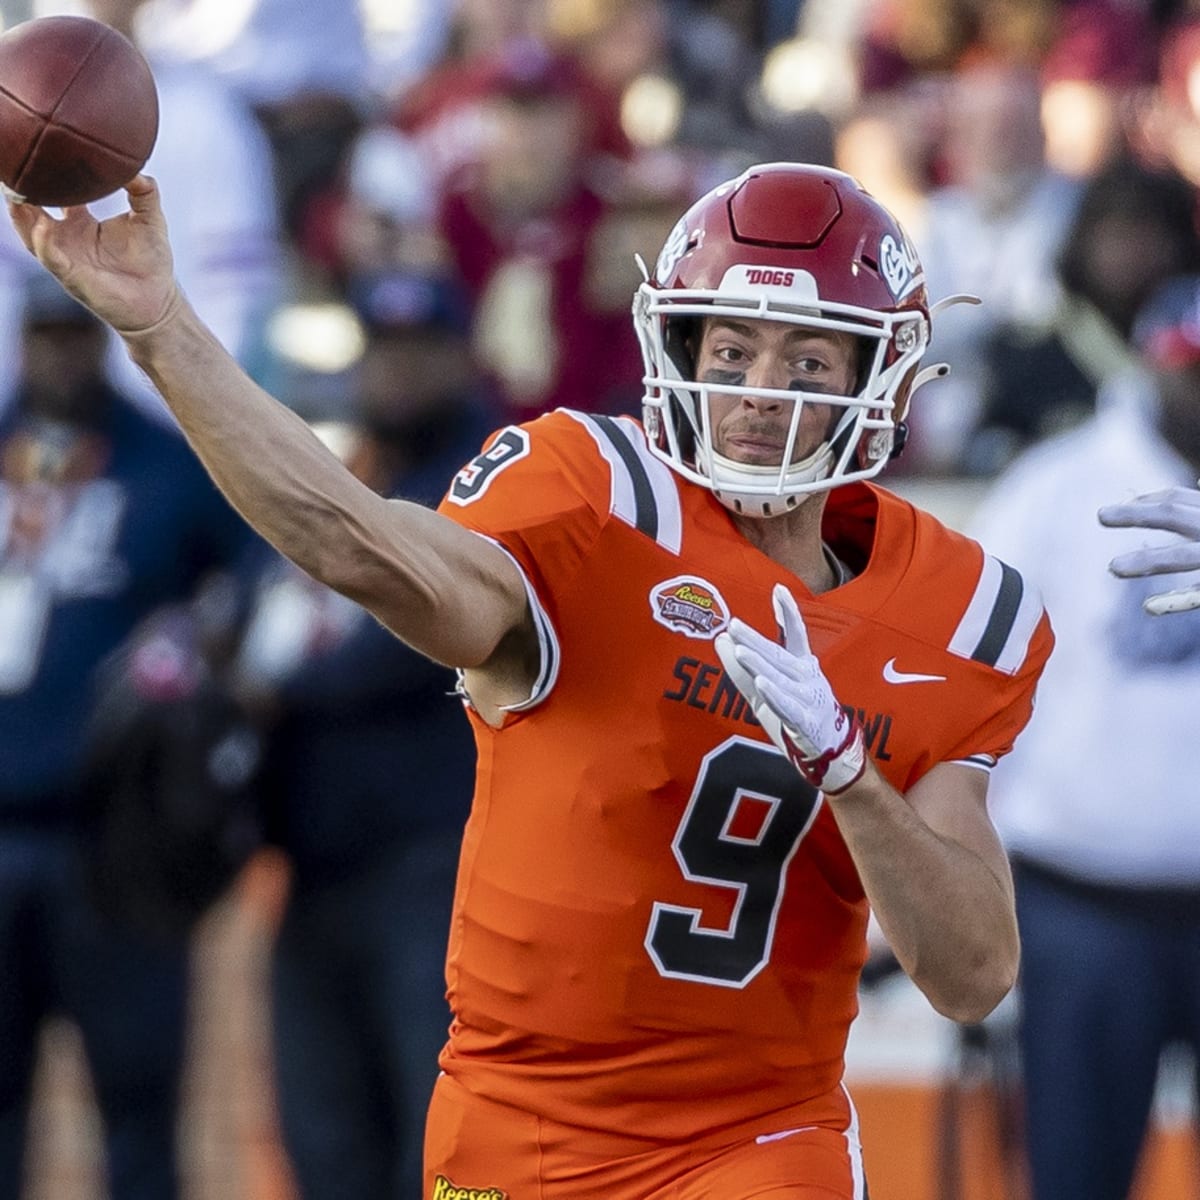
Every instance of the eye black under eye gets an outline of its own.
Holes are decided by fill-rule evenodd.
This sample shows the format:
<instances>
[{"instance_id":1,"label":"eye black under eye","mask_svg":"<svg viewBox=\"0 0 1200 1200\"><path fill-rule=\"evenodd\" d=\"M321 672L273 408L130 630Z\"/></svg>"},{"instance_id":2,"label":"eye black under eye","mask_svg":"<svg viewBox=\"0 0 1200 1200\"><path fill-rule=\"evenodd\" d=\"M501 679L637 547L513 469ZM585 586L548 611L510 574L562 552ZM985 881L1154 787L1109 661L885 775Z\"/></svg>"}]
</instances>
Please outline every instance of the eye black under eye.
<instances>
[{"instance_id":1,"label":"eye black under eye","mask_svg":"<svg viewBox=\"0 0 1200 1200\"><path fill-rule=\"evenodd\" d=\"M711 367L703 372L701 382L735 386L744 383L746 376L745 371L727 370Z\"/></svg>"}]
</instances>

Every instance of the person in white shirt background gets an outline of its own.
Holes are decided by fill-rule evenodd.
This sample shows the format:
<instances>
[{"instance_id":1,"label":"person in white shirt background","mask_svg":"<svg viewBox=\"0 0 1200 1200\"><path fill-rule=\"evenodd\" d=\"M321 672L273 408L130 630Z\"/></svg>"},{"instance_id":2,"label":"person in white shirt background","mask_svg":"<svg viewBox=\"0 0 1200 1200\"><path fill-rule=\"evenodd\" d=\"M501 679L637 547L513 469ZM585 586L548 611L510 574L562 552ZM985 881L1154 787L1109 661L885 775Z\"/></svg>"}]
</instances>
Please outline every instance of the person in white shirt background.
<instances>
[{"instance_id":1,"label":"person in white shirt background","mask_svg":"<svg viewBox=\"0 0 1200 1200\"><path fill-rule=\"evenodd\" d=\"M1047 321L1059 297L1053 262L1071 227L1082 190L1080 183L1056 172L1045 162L1038 76L1026 67L987 65L966 69L949 85L944 150L952 183L931 189L926 206L923 258L934 295L965 294L987 298L982 307L963 309L942 321L936 349L952 366L941 395L914 426L912 451L915 461L928 470L961 470L967 459L972 428L982 411L986 339L996 327L1016 319L1032 326Z\"/></svg>"},{"instance_id":2,"label":"person in white shirt background","mask_svg":"<svg viewBox=\"0 0 1200 1200\"><path fill-rule=\"evenodd\" d=\"M1174 279L1151 300L1134 329L1143 368L1112 379L1102 388L1093 419L1028 451L996 481L971 520L971 534L1038 585L1055 620L1059 643L1038 690L1038 720L994 778L993 814L1014 865L1023 948L1018 1027L1024 1078L1026 1136L1033 1200L1125 1200L1131 1184L1154 1096L1161 1053L1177 1041L1200 1048L1200 818L1193 752L1194 698L1200 685L1200 612L1164 624L1146 619L1141 604L1156 583L1120 583L1106 573L1110 558L1145 554L1141 531L1111 533L1096 521L1097 509L1122 492L1179 487L1200 473L1200 340L1183 339L1200 299L1200 278Z\"/></svg>"}]
</instances>

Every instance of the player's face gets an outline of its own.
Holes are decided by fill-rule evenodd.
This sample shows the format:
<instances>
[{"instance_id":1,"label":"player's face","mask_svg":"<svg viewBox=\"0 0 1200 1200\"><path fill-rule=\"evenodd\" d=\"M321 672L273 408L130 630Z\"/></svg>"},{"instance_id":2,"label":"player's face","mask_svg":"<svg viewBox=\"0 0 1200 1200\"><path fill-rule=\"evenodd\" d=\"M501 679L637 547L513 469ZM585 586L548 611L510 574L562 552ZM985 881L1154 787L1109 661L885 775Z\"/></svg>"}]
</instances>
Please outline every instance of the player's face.
<instances>
[{"instance_id":1,"label":"player's face","mask_svg":"<svg viewBox=\"0 0 1200 1200\"><path fill-rule=\"evenodd\" d=\"M852 335L836 331L808 329L787 323L750 318L740 320L721 317L705 319L697 353L697 381L718 384L845 395L853 393L857 370L856 340ZM710 393L709 404L715 450L729 459L757 466L775 466L781 463L793 415L793 401L745 394ZM794 443L790 449L790 461L799 461L812 452L826 438L835 409L832 405L806 402L802 412Z\"/></svg>"}]
</instances>

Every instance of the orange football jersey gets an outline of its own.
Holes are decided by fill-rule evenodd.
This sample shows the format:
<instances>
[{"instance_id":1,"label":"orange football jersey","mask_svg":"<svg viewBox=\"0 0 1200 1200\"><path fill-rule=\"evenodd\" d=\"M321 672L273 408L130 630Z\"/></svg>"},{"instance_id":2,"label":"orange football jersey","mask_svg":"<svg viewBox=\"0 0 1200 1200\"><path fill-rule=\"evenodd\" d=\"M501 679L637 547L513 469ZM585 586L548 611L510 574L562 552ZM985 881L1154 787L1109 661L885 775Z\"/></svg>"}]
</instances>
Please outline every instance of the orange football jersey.
<instances>
[{"instance_id":1,"label":"orange football jersey","mask_svg":"<svg viewBox=\"0 0 1200 1200\"><path fill-rule=\"evenodd\" d=\"M939 762L966 761L985 769L1008 750L1030 715L1035 685L1053 640L1040 600L1012 569L884 489L857 484L833 491L826 510L825 538L859 574L820 597L744 540L719 502L650 455L637 422L561 411L501 432L456 477L440 511L503 546L526 577L542 641L542 671L532 696L495 730L473 717L479 755L476 795L464 843L446 970L455 1019L441 1065L474 1092L576 1126L661 1139L687 1138L787 1110L837 1089L865 951L867 907L860 881L828 807L768 739L719 663L713 640L734 615L772 632L771 587L784 582L798 599L815 651L840 701L859 715L874 763L901 792Z\"/></svg>"}]
</instances>

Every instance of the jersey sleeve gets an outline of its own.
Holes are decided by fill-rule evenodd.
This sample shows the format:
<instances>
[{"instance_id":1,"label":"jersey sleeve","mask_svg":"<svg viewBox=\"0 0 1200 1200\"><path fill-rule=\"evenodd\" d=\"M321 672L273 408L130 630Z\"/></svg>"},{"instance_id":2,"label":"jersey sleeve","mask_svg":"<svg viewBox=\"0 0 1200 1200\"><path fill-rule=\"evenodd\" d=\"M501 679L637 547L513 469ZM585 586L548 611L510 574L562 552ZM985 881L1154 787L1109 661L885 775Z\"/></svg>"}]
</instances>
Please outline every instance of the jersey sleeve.
<instances>
[{"instance_id":1,"label":"jersey sleeve","mask_svg":"<svg viewBox=\"0 0 1200 1200\"><path fill-rule=\"evenodd\" d=\"M515 712L534 707L549 694L557 677L559 653L557 609L561 597L585 559L608 518L609 470L585 427L564 412L554 412L528 424L504 427L487 439L480 452L456 474L437 511L496 544L512 558L523 576L540 645L540 667L529 697L512 707Z\"/></svg>"},{"instance_id":2,"label":"jersey sleeve","mask_svg":"<svg viewBox=\"0 0 1200 1200\"><path fill-rule=\"evenodd\" d=\"M949 692L937 687L913 696L914 703L925 706L923 721L927 743L915 760L912 781L940 763L961 763L989 770L1010 750L1032 716L1037 685L1055 643L1052 628L1040 591L1023 573L986 550L976 540L946 526L927 513L911 509L914 533L912 559L902 586L889 600L898 625L928 648L940 651L942 666L937 671Z\"/></svg>"},{"instance_id":3,"label":"jersey sleeve","mask_svg":"<svg viewBox=\"0 0 1200 1200\"><path fill-rule=\"evenodd\" d=\"M526 425L507 426L490 436L478 454L457 473L438 509L442 514L502 546L514 559L545 602L551 600L559 583L570 579L596 539L608 515L608 469L585 430L564 413L552 413Z\"/></svg>"},{"instance_id":4,"label":"jersey sleeve","mask_svg":"<svg viewBox=\"0 0 1200 1200\"><path fill-rule=\"evenodd\" d=\"M1054 634L1039 591L1013 567L985 552L979 580L953 633L948 649L952 655L966 659L975 667L973 685L987 699L973 708L981 714L980 720L949 751L945 759L989 768L1010 751L1033 714L1037 685L1054 645Z\"/></svg>"},{"instance_id":5,"label":"jersey sleeve","mask_svg":"<svg viewBox=\"0 0 1200 1200\"><path fill-rule=\"evenodd\" d=\"M1044 611L1024 665L1016 674L1003 682L998 690L999 706L951 754L951 761L970 761L977 765L991 767L1012 750L1018 736L1033 716L1037 686L1054 642L1048 618Z\"/></svg>"}]
</instances>

